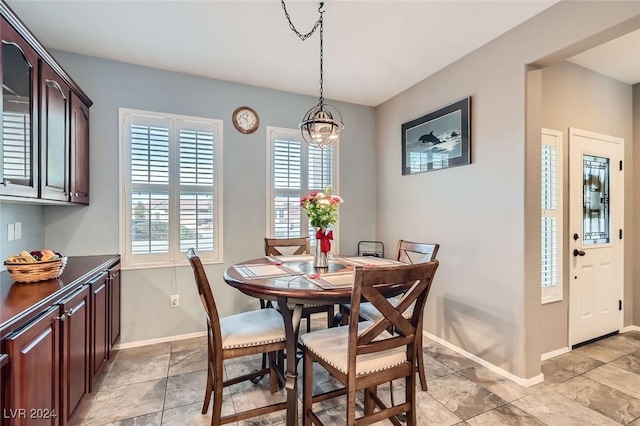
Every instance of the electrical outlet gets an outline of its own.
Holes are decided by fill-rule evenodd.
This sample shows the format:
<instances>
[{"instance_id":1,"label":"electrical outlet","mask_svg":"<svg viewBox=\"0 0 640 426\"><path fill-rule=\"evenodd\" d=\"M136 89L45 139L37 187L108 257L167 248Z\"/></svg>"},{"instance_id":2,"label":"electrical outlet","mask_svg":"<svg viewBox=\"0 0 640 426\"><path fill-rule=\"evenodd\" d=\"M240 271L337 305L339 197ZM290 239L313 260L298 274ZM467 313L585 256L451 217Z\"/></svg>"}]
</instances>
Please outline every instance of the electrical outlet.
<instances>
[{"instance_id":1,"label":"electrical outlet","mask_svg":"<svg viewBox=\"0 0 640 426\"><path fill-rule=\"evenodd\" d=\"M22 236L22 223L20 222L15 222L14 226L15 228L15 240L20 240Z\"/></svg>"},{"instance_id":2,"label":"electrical outlet","mask_svg":"<svg viewBox=\"0 0 640 426\"><path fill-rule=\"evenodd\" d=\"M171 295L171 307L179 307L179 295Z\"/></svg>"}]
</instances>

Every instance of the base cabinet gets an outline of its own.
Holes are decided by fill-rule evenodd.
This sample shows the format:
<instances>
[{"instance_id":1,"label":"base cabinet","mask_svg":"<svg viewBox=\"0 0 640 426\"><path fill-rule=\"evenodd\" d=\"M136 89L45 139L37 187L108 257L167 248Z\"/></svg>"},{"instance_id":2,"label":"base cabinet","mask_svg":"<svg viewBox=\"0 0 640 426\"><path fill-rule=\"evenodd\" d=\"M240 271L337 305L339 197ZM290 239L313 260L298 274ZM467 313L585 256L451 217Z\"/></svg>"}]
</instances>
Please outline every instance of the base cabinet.
<instances>
[{"instance_id":1,"label":"base cabinet","mask_svg":"<svg viewBox=\"0 0 640 426\"><path fill-rule=\"evenodd\" d=\"M69 419L85 394L89 392L90 377L89 373L90 355L90 326L91 322L90 307L90 285L85 285L59 305L65 319L62 323L61 385L60 389L61 397L60 412L61 426L65 426L67 418Z\"/></svg>"},{"instance_id":2,"label":"base cabinet","mask_svg":"<svg viewBox=\"0 0 640 426\"><path fill-rule=\"evenodd\" d=\"M108 323L109 319L108 314L108 274L105 272L91 283L91 359L91 380L95 379L106 362L108 358Z\"/></svg>"},{"instance_id":3,"label":"base cabinet","mask_svg":"<svg viewBox=\"0 0 640 426\"><path fill-rule=\"evenodd\" d=\"M3 416L6 424L13 426L48 425L59 426L60 352L60 323L62 319L59 315L58 305L50 308L36 320L21 330L6 339L6 346L10 360L10 368L8 382L10 390Z\"/></svg>"},{"instance_id":4,"label":"base cabinet","mask_svg":"<svg viewBox=\"0 0 640 426\"><path fill-rule=\"evenodd\" d=\"M108 271L109 276L108 280L109 286L109 310L110 314L109 333L109 357L112 358L111 350L112 350L120 339L121 329L121 290L120 265L116 265Z\"/></svg>"},{"instance_id":5,"label":"base cabinet","mask_svg":"<svg viewBox=\"0 0 640 426\"><path fill-rule=\"evenodd\" d=\"M51 288L54 293L45 295L42 305L35 305L22 320L19 315L4 322L0 321L0 426L29 426L33 425L64 426L71 424L78 407L86 394L95 390L94 383L108 361L111 344L119 339L120 321L120 268L118 256L89 256L76 259L71 258L63 276L58 281L40 284L41 288ZM35 293L29 286L14 284L10 291L16 300L23 299ZM77 277L70 282L65 280L65 275L70 268L72 277ZM92 266L88 268L81 267L83 260ZM5 306L12 307L5 298Z\"/></svg>"}]
</instances>

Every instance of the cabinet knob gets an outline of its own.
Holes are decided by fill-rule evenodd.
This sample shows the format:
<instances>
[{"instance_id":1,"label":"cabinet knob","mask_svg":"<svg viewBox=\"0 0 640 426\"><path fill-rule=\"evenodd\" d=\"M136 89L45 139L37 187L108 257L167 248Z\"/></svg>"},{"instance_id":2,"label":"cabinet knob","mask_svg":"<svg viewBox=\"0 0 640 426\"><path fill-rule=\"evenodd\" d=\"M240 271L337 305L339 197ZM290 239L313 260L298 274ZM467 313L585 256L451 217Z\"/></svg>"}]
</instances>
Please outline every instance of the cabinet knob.
<instances>
[{"instance_id":1,"label":"cabinet knob","mask_svg":"<svg viewBox=\"0 0 640 426\"><path fill-rule=\"evenodd\" d=\"M54 318L57 320L63 321L63 323L66 319L66 315L64 312L61 316Z\"/></svg>"},{"instance_id":2,"label":"cabinet knob","mask_svg":"<svg viewBox=\"0 0 640 426\"><path fill-rule=\"evenodd\" d=\"M71 317L74 313L75 312L73 308L71 308L64 313L69 317Z\"/></svg>"}]
</instances>

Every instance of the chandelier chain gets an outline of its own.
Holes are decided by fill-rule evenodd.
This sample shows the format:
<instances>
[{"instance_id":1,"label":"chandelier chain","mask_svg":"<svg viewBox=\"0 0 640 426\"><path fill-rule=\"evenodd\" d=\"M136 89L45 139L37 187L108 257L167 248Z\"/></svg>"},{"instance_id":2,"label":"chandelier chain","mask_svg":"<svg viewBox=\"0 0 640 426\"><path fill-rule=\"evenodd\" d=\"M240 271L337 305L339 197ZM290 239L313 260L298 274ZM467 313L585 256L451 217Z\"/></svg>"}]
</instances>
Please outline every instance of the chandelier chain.
<instances>
[{"instance_id":1,"label":"chandelier chain","mask_svg":"<svg viewBox=\"0 0 640 426\"><path fill-rule=\"evenodd\" d=\"M320 20L319 18L320 26L320 81L319 79L320 85L320 96L319 100L321 104L324 103L323 90L323 16L321 11ZM321 6L322 8L322 3Z\"/></svg>"},{"instance_id":2,"label":"chandelier chain","mask_svg":"<svg viewBox=\"0 0 640 426\"><path fill-rule=\"evenodd\" d=\"M324 12L322 9L325 3L321 2L318 11L320 13L320 17L315 23L312 29L308 33L304 34L300 33L296 28L293 23L287 10L284 0L281 0L281 4L290 27L293 32L303 41L310 37L318 28L318 27L322 25L322 17Z\"/></svg>"}]
</instances>

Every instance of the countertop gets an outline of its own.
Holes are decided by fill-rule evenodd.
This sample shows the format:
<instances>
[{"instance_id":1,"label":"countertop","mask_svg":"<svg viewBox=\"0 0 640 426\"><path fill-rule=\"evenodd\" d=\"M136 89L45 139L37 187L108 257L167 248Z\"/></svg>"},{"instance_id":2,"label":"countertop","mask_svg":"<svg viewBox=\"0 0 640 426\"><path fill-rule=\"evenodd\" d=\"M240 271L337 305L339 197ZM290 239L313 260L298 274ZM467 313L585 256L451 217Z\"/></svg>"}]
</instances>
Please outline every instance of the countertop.
<instances>
[{"instance_id":1,"label":"countertop","mask_svg":"<svg viewBox=\"0 0 640 426\"><path fill-rule=\"evenodd\" d=\"M32 283L15 283L7 270L0 273L0 337L19 327L39 314L41 310L56 303L73 291L80 285L99 275L120 261L120 255L98 255L94 256L85 256L69 257L67 265L61 277L57 279Z\"/></svg>"}]
</instances>

